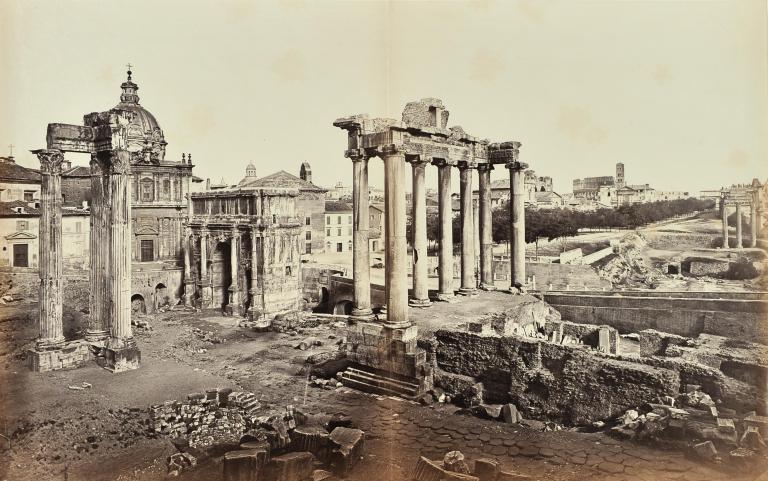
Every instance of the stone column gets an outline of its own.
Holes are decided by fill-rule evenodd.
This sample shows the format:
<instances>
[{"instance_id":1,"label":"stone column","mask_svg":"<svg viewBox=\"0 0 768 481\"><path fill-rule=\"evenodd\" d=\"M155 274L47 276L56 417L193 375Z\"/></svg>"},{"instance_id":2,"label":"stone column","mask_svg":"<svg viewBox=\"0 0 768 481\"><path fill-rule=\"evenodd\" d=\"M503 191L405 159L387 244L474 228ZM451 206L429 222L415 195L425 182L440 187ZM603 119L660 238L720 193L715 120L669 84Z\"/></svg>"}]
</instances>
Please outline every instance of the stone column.
<instances>
[{"instance_id":1,"label":"stone column","mask_svg":"<svg viewBox=\"0 0 768 481\"><path fill-rule=\"evenodd\" d=\"M392 144L382 149L382 156L384 160L385 178L385 226L386 258L385 262L386 296L386 325L393 328L408 327L410 323L408 317L407 254L405 193L405 155L402 146Z\"/></svg>"},{"instance_id":2,"label":"stone column","mask_svg":"<svg viewBox=\"0 0 768 481\"><path fill-rule=\"evenodd\" d=\"M759 220L757 213L757 206L754 198L750 203L750 247L757 247L757 228Z\"/></svg>"},{"instance_id":3,"label":"stone column","mask_svg":"<svg viewBox=\"0 0 768 481\"><path fill-rule=\"evenodd\" d=\"M492 225L491 186L490 174L493 169L493 165L488 163L478 165L479 179L479 214L480 220L479 224L480 234L480 288L484 290L495 290L493 274L493 248Z\"/></svg>"},{"instance_id":4,"label":"stone column","mask_svg":"<svg viewBox=\"0 0 768 481\"><path fill-rule=\"evenodd\" d=\"M201 277L200 281L201 287L201 301L202 307L209 307L212 299L212 291L208 274L207 258L208 250L209 231L205 230L201 233L200 240L200 261L201 265L200 267Z\"/></svg>"},{"instance_id":5,"label":"stone column","mask_svg":"<svg viewBox=\"0 0 768 481\"><path fill-rule=\"evenodd\" d=\"M130 153L125 150L115 150L110 153L110 165L109 174L111 207L110 214L110 271L108 291L111 300L110 317L110 333L105 354L106 367L114 372L139 368L140 354L132 335L131 320L131 263L132 259L131 232L130 171Z\"/></svg>"},{"instance_id":6,"label":"stone column","mask_svg":"<svg viewBox=\"0 0 768 481\"><path fill-rule=\"evenodd\" d=\"M729 248L728 227L727 216L728 218L728 207L725 198L721 198L721 204L722 224L723 246L724 250L725 249Z\"/></svg>"},{"instance_id":7,"label":"stone column","mask_svg":"<svg viewBox=\"0 0 768 481\"><path fill-rule=\"evenodd\" d=\"M191 228L185 226L182 244L184 253L184 295L183 297L184 305L191 306L193 300L195 287L191 267L191 251L193 244L193 240Z\"/></svg>"},{"instance_id":8,"label":"stone column","mask_svg":"<svg viewBox=\"0 0 768 481\"><path fill-rule=\"evenodd\" d=\"M39 300L39 335L36 345L36 350L46 350L58 348L64 343L62 316L62 289L63 271L62 248L62 220L61 181L63 154L58 150L36 150L31 152L36 154L41 164L41 213L39 227L39 275L40 279Z\"/></svg>"},{"instance_id":9,"label":"stone column","mask_svg":"<svg viewBox=\"0 0 768 481\"><path fill-rule=\"evenodd\" d=\"M743 248L742 235L742 220L741 207L739 202L737 202L735 211L736 215L736 245L735 247L740 249Z\"/></svg>"},{"instance_id":10,"label":"stone column","mask_svg":"<svg viewBox=\"0 0 768 481\"><path fill-rule=\"evenodd\" d=\"M525 287L525 226L524 193L524 171L528 165L517 161L513 161L506 164L510 172L510 206L511 230L510 235L512 242L512 249L510 261L510 277L511 283L510 290L513 292L518 292Z\"/></svg>"},{"instance_id":11,"label":"stone column","mask_svg":"<svg viewBox=\"0 0 768 481\"><path fill-rule=\"evenodd\" d=\"M231 314L235 314L239 312L240 295L239 294L238 280L239 272L238 266L239 262L238 249L240 234L236 226L231 235L230 259L231 283L228 289L229 295L229 302L227 306L227 311Z\"/></svg>"},{"instance_id":12,"label":"stone column","mask_svg":"<svg viewBox=\"0 0 768 481\"><path fill-rule=\"evenodd\" d=\"M345 154L353 161L353 272L354 292L352 316L359 319L368 319L372 318L370 276L369 227L369 214L368 158L362 150L350 150Z\"/></svg>"},{"instance_id":13,"label":"stone column","mask_svg":"<svg viewBox=\"0 0 768 481\"><path fill-rule=\"evenodd\" d=\"M258 259L257 236L257 226L252 226L250 235L251 239L251 282L249 292L250 297L249 314L249 318L254 321L260 317L261 309L257 306L258 284Z\"/></svg>"},{"instance_id":14,"label":"stone column","mask_svg":"<svg viewBox=\"0 0 768 481\"><path fill-rule=\"evenodd\" d=\"M107 292L109 273L110 224L109 200L109 182L104 163L100 160L98 155L93 153L90 165L91 169L90 240L90 273L89 312L88 327L84 336L87 341L102 344L109 336L109 298Z\"/></svg>"},{"instance_id":15,"label":"stone column","mask_svg":"<svg viewBox=\"0 0 768 481\"><path fill-rule=\"evenodd\" d=\"M475 260L474 259L474 226L472 200L472 173L473 165L467 162L460 162L458 165L460 173L460 204L461 226L461 286L458 292L463 295L470 295L476 291L476 283L474 273Z\"/></svg>"},{"instance_id":16,"label":"stone column","mask_svg":"<svg viewBox=\"0 0 768 481\"><path fill-rule=\"evenodd\" d=\"M412 247L413 257L412 261L413 265L413 288L412 297L409 302L412 307L426 307L431 305L428 292L428 268L426 210L426 195L424 179L427 161L418 158L410 160L412 168L412 232L413 240Z\"/></svg>"},{"instance_id":17,"label":"stone column","mask_svg":"<svg viewBox=\"0 0 768 481\"><path fill-rule=\"evenodd\" d=\"M451 175L451 164L442 159L435 159L433 163L438 169L439 249L439 287L437 300L446 301L454 297L453 284L453 247L452 224Z\"/></svg>"}]
</instances>

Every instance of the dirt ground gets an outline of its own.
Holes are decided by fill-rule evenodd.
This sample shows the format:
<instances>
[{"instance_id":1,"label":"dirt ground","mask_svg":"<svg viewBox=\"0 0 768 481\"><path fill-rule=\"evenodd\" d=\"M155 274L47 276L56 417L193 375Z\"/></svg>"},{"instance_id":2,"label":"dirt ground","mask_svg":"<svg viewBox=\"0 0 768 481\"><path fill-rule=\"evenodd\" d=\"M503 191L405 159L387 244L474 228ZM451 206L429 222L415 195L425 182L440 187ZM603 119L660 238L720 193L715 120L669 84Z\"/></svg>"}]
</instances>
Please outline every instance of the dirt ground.
<instances>
[{"instance_id":1,"label":"dirt ground","mask_svg":"<svg viewBox=\"0 0 768 481\"><path fill-rule=\"evenodd\" d=\"M541 480L622 479L666 480L751 479L755 477L733 473L713 465L703 465L678 453L614 440L601 433L589 434L566 431L541 432L541 424L509 425L456 414L457 408L441 404L422 406L412 402L363 394L346 388L321 389L310 385L304 366L307 356L336 349L345 331L337 324L331 323L293 333L257 333L236 327L234 318L188 313L170 312L147 317L152 329L134 331L143 356L140 370L113 374L93 364L79 369L45 373L30 373L22 363L22 350L34 340L34 330L29 319L37 307L31 303L16 304L0 309L0 330L2 378L0 430L11 442L0 439L0 480L158 480L167 479L167 457L176 450L170 440L150 432L148 406L168 400L185 399L187 394L215 387L228 387L255 392L265 412L292 404L311 414L346 413L367 433L365 459L352 471L349 480L404 480L421 454L437 459L452 448L462 450L470 460L491 456L507 467ZM521 301L523 297L496 292L410 312L424 335L442 326L454 326ZM206 481L221 479L221 449L212 449L193 471L183 472L180 479ZM306 336L317 337L323 344L305 352L294 348ZM71 334L77 335L76 321L70 320ZM85 382L93 387L74 390Z\"/></svg>"}]
</instances>

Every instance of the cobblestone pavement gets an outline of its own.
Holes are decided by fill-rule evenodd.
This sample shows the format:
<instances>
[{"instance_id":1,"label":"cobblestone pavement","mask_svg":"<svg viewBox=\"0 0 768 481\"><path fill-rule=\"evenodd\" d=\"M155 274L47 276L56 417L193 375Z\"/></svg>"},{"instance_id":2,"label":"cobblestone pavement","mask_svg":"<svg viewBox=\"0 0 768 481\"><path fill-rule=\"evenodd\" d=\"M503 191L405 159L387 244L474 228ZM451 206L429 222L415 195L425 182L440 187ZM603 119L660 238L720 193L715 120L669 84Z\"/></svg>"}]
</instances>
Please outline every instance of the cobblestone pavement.
<instances>
[{"instance_id":1,"label":"cobblestone pavement","mask_svg":"<svg viewBox=\"0 0 768 481\"><path fill-rule=\"evenodd\" d=\"M510 425L453 413L455 407L441 405L427 407L403 400L368 395L344 389L333 391L309 389L304 409L312 413L322 412L331 405L348 415L367 433L366 467L360 478L370 480L369 471L381 476L372 479L405 479L420 455L440 460L447 451L461 450L470 461L484 457L497 459L505 468L543 480L687 480L696 481L730 479L753 479L755 475L741 476L723 471L687 458L682 453L657 449L625 441L621 442L601 433L578 433L566 431L541 432L521 425ZM379 464L380 470L371 469Z\"/></svg>"}]
</instances>

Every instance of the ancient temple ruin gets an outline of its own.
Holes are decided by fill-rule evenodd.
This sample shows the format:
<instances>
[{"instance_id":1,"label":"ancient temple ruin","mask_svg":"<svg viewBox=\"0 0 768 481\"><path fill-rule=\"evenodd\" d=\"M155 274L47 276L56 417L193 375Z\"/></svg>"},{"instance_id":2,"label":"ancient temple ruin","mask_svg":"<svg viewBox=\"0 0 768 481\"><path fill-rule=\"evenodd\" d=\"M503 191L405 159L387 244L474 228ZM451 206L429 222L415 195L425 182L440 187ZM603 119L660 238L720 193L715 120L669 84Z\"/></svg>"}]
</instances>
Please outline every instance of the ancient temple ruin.
<instances>
[{"instance_id":1,"label":"ancient temple ruin","mask_svg":"<svg viewBox=\"0 0 768 481\"><path fill-rule=\"evenodd\" d=\"M409 318L408 306L427 307L430 303L427 286L427 246L424 174L428 164L437 166L438 172L440 238L438 300L448 301L454 297L451 183L452 168L458 168L460 177L461 233L461 282L458 293L470 296L476 289L473 229L472 174L477 169L480 176L479 228L480 232L480 287L493 290L490 173L495 165L504 165L510 171L512 248L510 292L521 292L525 282L525 263L523 173L527 165L518 161L520 143L515 141L494 143L471 136L457 126L447 128L449 113L439 99L429 98L406 104L401 120L356 115L338 119L333 125L348 132L348 146L344 156L353 161L353 261L354 297L352 319L356 321L350 331L348 357L368 371L347 370L345 382L358 387L371 382L371 376L392 375L408 380L421 391L429 388L431 374L424 353L416 345L417 330ZM378 156L384 161L385 181L385 275L386 305L383 323L373 322L371 305L368 209L368 160ZM406 162L411 164L413 183L412 213L413 231L413 283L410 303L408 297L405 178Z\"/></svg>"},{"instance_id":2,"label":"ancient temple ruin","mask_svg":"<svg viewBox=\"0 0 768 481\"><path fill-rule=\"evenodd\" d=\"M734 207L736 218L736 236L734 248L740 249L744 247L742 223L743 218L742 207L748 208L749 213L750 235L748 247L757 247L757 240L761 233L762 215L763 209L761 193L761 187L756 178L751 185L735 187L729 189L725 189L720 192L720 208L722 219L723 248L727 248L731 247L729 242L728 223L728 219L730 208Z\"/></svg>"}]
</instances>

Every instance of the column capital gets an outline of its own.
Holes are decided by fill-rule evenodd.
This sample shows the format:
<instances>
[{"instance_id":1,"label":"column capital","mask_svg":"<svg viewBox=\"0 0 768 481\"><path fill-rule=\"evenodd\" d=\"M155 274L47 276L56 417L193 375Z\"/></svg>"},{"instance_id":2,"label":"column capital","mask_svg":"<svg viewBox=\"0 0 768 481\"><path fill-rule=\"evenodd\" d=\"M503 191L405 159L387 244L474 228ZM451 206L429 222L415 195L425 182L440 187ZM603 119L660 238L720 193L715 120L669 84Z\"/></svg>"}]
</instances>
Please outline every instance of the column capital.
<instances>
[{"instance_id":1,"label":"column capital","mask_svg":"<svg viewBox=\"0 0 768 481\"><path fill-rule=\"evenodd\" d=\"M405 155L406 149L403 144L385 144L387 145L382 145L377 148L377 155L383 158L383 157L395 155Z\"/></svg>"},{"instance_id":2,"label":"column capital","mask_svg":"<svg viewBox=\"0 0 768 481\"><path fill-rule=\"evenodd\" d=\"M344 153L345 158L348 158L354 162L362 161L364 160L368 160L371 156L366 153L365 149L347 149Z\"/></svg>"},{"instance_id":3,"label":"column capital","mask_svg":"<svg viewBox=\"0 0 768 481\"><path fill-rule=\"evenodd\" d=\"M232 239L233 238L237 238L241 236L241 233L238 227L239 226L233 226L231 234Z\"/></svg>"},{"instance_id":4,"label":"column capital","mask_svg":"<svg viewBox=\"0 0 768 481\"><path fill-rule=\"evenodd\" d=\"M131 173L130 158L129 152L125 150L113 150L109 152L109 173L117 175L129 174Z\"/></svg>"},{"instance_id":5,"label":"column capital","mask_svg":"<svg viewBox=\"0 0 768 481\"><path fill-rule=\"evenodd\" d=\"M476 162L472 161L460 161L456 163L459 170L475 169L478 165Z\"/></svg>"},{"instance_id":6,"label":"column capital","mask_svg":"<svg viewBox=\"0 0 768 481\"><path fill-rule=\"evenodd\" d=\"M480 172L490 171L494 170L494 165L489 162L485 163L477 163L477 170Z\"/></svg>"},{"instance_id":7,"label":"column capital","mask_svg":"<svg viewBox=\"0 0 768 481\"><path fill-rule=\"evenodd\" d=\"M526 163L519 162L517 161L512 161L514 162L509 162L505 164L505 168L506 168L512 171L521 171L525 170L530 166Z\"/></svg>"},{"instance_id":8,"label":"column capital","mask_svg":"<svg viewBox=\"0 0 768 481\"><path fill-rule=\"evenodd\" d=\"M30 151L37 156L41 165L41 174L61 175L62 171L62 163L64 159L63 154L60 150L56 149L39 149Z\"/></svg>"},{"instance_id":9,"label":"column capital","mask_svg":"<svg viewBox=\"0 0 768 481\"><path fill-rule=\"evenodd\" d=\"M454 161L449 160L451 159L437 158L433 158L431 162L431 164L436 166L438 167L451 166L455 166L457 163Z\"/></svg>"}]
</instances>

